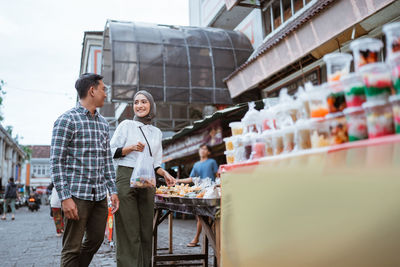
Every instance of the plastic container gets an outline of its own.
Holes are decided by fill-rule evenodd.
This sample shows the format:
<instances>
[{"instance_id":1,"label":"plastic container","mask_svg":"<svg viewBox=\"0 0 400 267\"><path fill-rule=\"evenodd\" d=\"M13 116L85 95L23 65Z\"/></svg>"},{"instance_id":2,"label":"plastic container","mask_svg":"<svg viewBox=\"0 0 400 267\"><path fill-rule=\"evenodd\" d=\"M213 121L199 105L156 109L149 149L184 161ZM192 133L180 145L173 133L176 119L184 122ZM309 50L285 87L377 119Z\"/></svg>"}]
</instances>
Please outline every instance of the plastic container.
<instances>
[{"instance_id":1,"label":"plastic container","mask_svg":"<svg viewBox=\"0 0 400 267\"><path fill-rule=\"evenodd\" d=\"M363 78L365 86L365 90L367 101L383 100L387 100L391 93L391 88L392 82L390 70L388 66L384 63L372 63L374 64L369 64L360 68L360 72Z\"/></svg>"},{"instance_id":2,"label":"plastic container","mask_svg":"<svg viewBox=\"0 0 400 267\"><path fill-rule=\"evenodd\" d=\"M307 92L313 89L313 85L309 82L305 84L305 89L302 89L304 88L300 86L297 93L297 97L296 101L299 103L300 107L297 120L298 119L306 119L310 118L310 109L309 98Z\"/></svg>"},{"instance_id":3,"label":"plastic container","mask_svg":"<svg viewBox=\"0 0 400 267\"><path fill-rule=\"evenodd\" d=\"M243 133L243 124L240 122L232 122L229 124L229 128L230 127L232 132L232 136L238 135L242 135Z\"/></svg>"},{"instance_id":4,"label":"plastic container","mask_svg":"<svg viewBox=\"0 0 400 267\"><path fill-rule=\"evenodd\" d=\"M271 136L272 138L273 149L274 155L278 155L282 153L284 149L283 139L283 135L282 130L272 130Z\"/></svg>"},{"instance_id":5,"label":"plastic container","mask_svg":"<svg viewBox=\"0 0 400 267\"><path fill-rule=\"evenodd\" d=\"M393 118L392 107L387 101L383 100L375 100L377 101L372 101L364 103L363 107L366 113L367 121L368 134L369 138L374 138L382 136L389 135L394 133L394 127Z\"/></svg>"},{"instance_id":6,"label":"plastic container","mask_svg":"<svg viewBox=\"0 0 400 267\"><path fill-rule=\"evenodd\" d=\"M225 145L226 151L230 151L234 150L234 146L233 141L234 137L226 137L228 138L224 138L223 140L225 143Z\"/></svg>"},{"instance_id":7,"label":"plastic container","mask_svg":"<svg viewBox=\"0 0 400 267\"><path fill-rule=\"evenodd\" d=\"M273 130L267 130L262 133L262 137L264 138L265 146L265 155L268 156L273 156L274 154L273 148L272 135Z\"/></svg>"},{"instance_id":8,"label":"plastic container","mask_svg":"<svg viewBox=\"0 0 400 267\"><path fill-rule=\"evenodd\" d=\"M361 67L367 64L374 63L378 62L378 57L379 53L383 46L383 42L381 40L372 38L361 38L354 41L350 44L350 48L353 52L354 66L356 71L358 71L360 67Z\"/></svg>"},{"instance_id":9,"label":"plastic container","mask_svg":"<svg viewBox=\"0 0 400 267\"><path fill-rule=\"evenodd\" d=\"M366 118L364 109L361 107L351 107L346 109L342 112L344 113L346 117L348 134L349 140L350 142L368 139L368 135Z\"/></svg>"},{"instance_id":10,"label":"plastic container","mask_svg":"<svg viewBox=\"0 0 400 267\"><path fill-rule=\"evenodd\" d=\"M350 71L350 65L352 60L352 56L350 54L344 53L331 53L324 56L323 59L325 61L327 69L328 82L330 82L339 81L342 76L348 74Z\"/></svg>"},{"instance_id":11,"label":"plastic container","mask_svg":"<svg viewBox=\"0 0 400 267\"><path fill-rule=\"evenodd\" d=\"M391 102L392 107L394 122L395 131L396 133L400 133L400 95L394 95L389 98L390 104Z\"/></svg>"},{"instance_id":12,"label":"plastic container","mask_svg":"<svg viewBox=\"0 0 400 267\"><path fill-rule=\"evenodd\" d=\"M262 124L262 131L269 130L275 127L274 112L273 108L267 106L267 99L264 99L264 109L260 110L259 116L261 120Z\"/></svg>"},{"instance_id":13,"label":"plastic container","mask_svg":"<svg viewBox=\"0 0 400 267\"><path fill-rule=\"evenodd\" d=\"M342 112L339 112L335 113L328 114L325 119L327 120L329 125L330 139L330 143L331 145L335 145L345 143L349 141L348 134L347 125L345 116Z\"/></svg>"},{"instance_id":14,"label":"plastic container","mask_svg":"<svg viewBox=\"0 0 400 267\"><path fill-rule=\"evenodd\" d=\"M299 111L301 108L300 103L294 100L293 97L288 94L287 89L288 88L284 88L280 90L279 99L279 103L276 107L275 109L277 124L281 123L283 119L287 117L289 115L293 123L297 120L297 115Z\"/></svg>"},{"instance_id":15,"label":"plastic container","mask_svg":"<svg viewBox=\"0 0 400 267\"><path fill-rule=\"evenodd\" d=\"M252 148L252 135L249 133L242 137L242 141L244 150L244 155L243 160L249 160L251 158Z\"/></svg>"},{"instance_id":16,"label":"plastic container","mask_svg":"<svg viewBox=\"0 0 400 267\"><path fill-rule=\"evenodd\" d=\"M310 114L311 118L320 118L325 117L325 115L329 113L329 112L326 99L329 94L330 93L328 89L327 84L321 84L323 85L315 86L313 90L308 93L310 108Z\"/></svg>"},{"instance_id":17,"label":"plastic container","mask_svg":"<svg viewBox=\"0 0 400 267\"><path fill-rule=\"evenodd\" d=\"M340 82L342 83L343 88L345 92L346 106L349 107L361 107L362 104L366 101L365 88L361 75L357 73L351 73L347 75L342 77Z\"/></svg>"},{"instance_id":18,"label":"plastic container","mask_svg":"<svg viewBox=\"0 0 400 267\"><path fill-rule=\"evenodd\" d=\"M400 52L400 22L396 22L384 25L382 29L385 34L386 40L386 48L387 54L386 52L387 57L391 57L391 55L397 52Z\"/></svg>"},{"instance_id":19,"label":"plastic container","mask_svg":"<svg viewBox=\"0 0 400 267\"><path fill-rule=\"evenodd\" d=\"M235 152L233 151L225 151L224 153L226 157L227 164L231 164L235 163Z\"/></svg>"},{"instance_id":20,"label":"plastic container","mask_svg":"<svg viewBox=\"0 0 400 267\"><path fill-rule=\"evenodd\" d=\"M295 125L296 129L295 134L295 141L297 149L300 150L310 149L311 147L311 129L310 120L298 120Z\"/></svg>"},{"instance_id":21,"label":"plastic container","mask_svg":"<svg viewBox=\"0 0 400 267\"><path fill-rule=\"evenodd\" d=\"M327 97L327 102L329 113L334 113L343 111L346 108L345 93L343 90L343 87L341 83L338 82L328 83L331 92Z\"/></svg>"},{"instance_id":22,"label":"plastic container","mask_svg":"<svg viewBox=\"0 0 400 267\"><path fill-rule=\"evenodd\" d=\"M314 148L329 146L330 144L329 126L327 121L323 118L318 118L320 119L312 119L311 124L311 147Z\"/></svg>"},{"instance_id":23,"label":"plastic container","mask_svg":"<svg viewBox=\"0 0 400 267\"><path fill-rule=\"evenodd\" d=\"M257 159L262 158L266 156L266 146L265 141L262 135L259 135L253 139L251 159Z\"/></svg>"},{"instance_id":24,"label":"plastic container","mask_svg":"<svg viewBox=\"0 0 400 267\"><path fill-rule=\"evenodd\" d=\"M292 152L295 148L295 128L294 126L290 126L280 130L282 131L283 141L283 152L287 153Z\"/></svg>"},{"instance_id":25,"label":"plastic container","mask_svg":"<svg viewBox=\"0 0 400 267\"><path fill-rule=\"evenodd\" d=\"M257 133L257 134L262 132L261 127L261 121L259 112L255 108L255 102L251 102L247 105L249 105L249 109L245 115L241 120L245 130L245 133Z\"/></svg>"},{"instance_id":26,"label":"plastic container","mask_svg":"<svg viewBox=\"0 0 400 267\"><path fill-rule=\"evenodd\" d=\"M391 57L388 57L387 61L389 68L390 66L392 79L394 89L395 89L396 94L400 94L400 52L399 52L392 54Z\"/></svg>"}]
</instances>

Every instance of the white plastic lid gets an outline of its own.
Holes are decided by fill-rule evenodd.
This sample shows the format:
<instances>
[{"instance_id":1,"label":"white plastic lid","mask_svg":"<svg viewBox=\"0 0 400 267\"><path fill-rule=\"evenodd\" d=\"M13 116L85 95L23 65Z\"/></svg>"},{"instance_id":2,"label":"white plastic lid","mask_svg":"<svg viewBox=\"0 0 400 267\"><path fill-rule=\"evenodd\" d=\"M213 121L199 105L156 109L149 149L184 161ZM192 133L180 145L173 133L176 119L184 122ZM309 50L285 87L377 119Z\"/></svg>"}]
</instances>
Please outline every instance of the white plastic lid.
<instances>
[{"instance_id":1,"label":"white plastic lid","mask_svg":"<svg viewBox=\"0 0 400 267\"><path fill-rule=\"evenodd\" d=\"M368 101L362 104L362 107L365 109L379 106L383 106L388 104L388 101L381 99L380 100Z\"/></svg>"},{"instance_id":2,"label":"white plastic lid","mask_svg":"<svg viewBox=\"0 0 400 267\"><path fill-rule=\"evenodd\" d=\"M385 24L382 29L382 31L386 34L391 31L396 30L400 31L400 22L395 22L393 23Z\"/></svg>"},{"instance_id":3,"label":"white plastic lid","mask_svg":"<svg viewBox=\"0 0 400 267\"><path fill-rule=\"evenodd\" d=\"M301 119L297 121L295 125L297 127L295 128L302 129L306 129L310 128L310 126L311 120L309 119Z\"/></svg>"},{"instance_id":4,"label":"white plastic lid","mask_svg":"<svg viewBox=\"0 0 400 267\"><path fill-rule=\"evenodd\" d=\"M376 51L378 51L383 47L383 43L381 40L373 38L359 38L351 43L350 45L350 49L354 51L354 50L365 49Z\"/></svg>"},{"instance_id":5,"label":"white plastic lid","mask_svg":"<svg viewBox=\"0 0 400 267\"><path fill-rule=\"evenodd\" d=\"M340 117L344 117L344 113L342 112L337 112L335 113L330 113L325 116L326 119L332 119Z\"/></svg>"},{"instance_id":6,"label":"white plastic lid","mask_svg":"<svg viewBox=\"0 0 400 267\"><path fill-rule=\"evenodd\" d=\"M349 115L351 114L364 112L364 109L361 107L349 107L345 109L344 108L343 112L345 115Z\"/></svg>"},{"instance_id":7,"label":"white plastic lid","mask_svg":"<svg viewBox=\"0 0 400 267\"><path fill-rule=\"evenodd\" d=\"M231 122L229 125L230 128L239 128L243 127L243 126L242 122L238 121L236 122Z\"/></svg>"},{"instance_id":8,"label":"white plastic lid","mask_svg":"<svg viewBox=\"0 0 400 267\"><path fill-rule=\"evenodd\" d=\"M254 108L255 106L254 102L250 102L249 105L249 109L245 115L242 119L242 123L246 126L253 124L258 124L260 121L259 115L259 111L258 111Z\"/></svg>"},{"instance_id":9,"label":"white plastic lid","mask_svg":"<svg viewBox=\"0 0 400 267\"><path fill-rule=\"evenodd\" d=\"M351 55L347 53L329 53L324 56L323 59L326 63L331 62L340 62L347 63L347 62L352 60L353 59L352 55Z\"/></svg>"},{"instance_id":10,"label":"white plastic lid","mask_svg":"<svg viewBox=\"0 0 400 267\"><path fill-rule=\"evenodd\" d=\"M392 103L398 101L400 101L400 94L396 94L398 95L393 95L389 97L389 101Z\"/></svg>"}]
</instances>

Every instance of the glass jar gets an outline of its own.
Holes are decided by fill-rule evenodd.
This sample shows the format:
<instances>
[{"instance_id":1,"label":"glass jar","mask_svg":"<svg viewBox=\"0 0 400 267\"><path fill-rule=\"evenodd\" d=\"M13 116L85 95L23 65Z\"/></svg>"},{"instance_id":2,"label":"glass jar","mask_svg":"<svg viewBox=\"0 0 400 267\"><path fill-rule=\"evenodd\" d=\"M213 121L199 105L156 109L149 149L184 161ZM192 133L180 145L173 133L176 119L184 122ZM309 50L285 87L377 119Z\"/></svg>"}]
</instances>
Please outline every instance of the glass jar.
<instances>
[{"instance_id":1,"label":"glass jar","mask_svg":"<svg viewBox=\"0 0 400 267\"><path fill-rule=\"evenodd\" d=\"M342 112L339 112L335 113L328 114L325 119L328 121L330 134L330 144L333 145L340 144L348 142L348 135L346 119L343 113Z\"/></svg>"},{"instance_id":2,"label":"glass jar","mask_svg":"<svg viewBox=\"0 0 400 267\"><path fill-rule=\"evenodd\" d=\"M367 101L376 100L387 100L391 93L391 88L392 82L390 70L388 66L384 63L380 62L381 63L377 63L369 64L360 68L360 72L363 78L365 86L365 90Z\"/></svg>"},{"instance_id":3,"label":"glass jar","mask_svg":"<svg viewBox=\"0 0 400 267\"><path fill-rule=\"evenodd\" d=\"M389 100L392 106L392 108L394 120L395 131L396 133L400 133L400 95L394 95L389 98Z\"/></svg>"},{"instance_id":4,"label":"glass jar","mask_svg":"<svg viewBox=\"0 0 400 267\"><path fill-rule=\"evenodd\" d=\"M323 58L326 64L327 72L328 83L329 82L339 81L342 76L348 74L350 71L350 65L352 60L352 56L350 54L344 53L329 53L331 54L326 54Z\"/></svg>"},{"instance_id":5,"label":"glass jar","mask_svg":"<svg viewBox=\"0 0 400 267\"><path fill-rule=\"evenodd\" d=\"M310 121L308 120L301 120L297 121L295 126L296 128L295 138L295 142L297 146L297 149L301 150L310 149L311 147L311 143L310 134L311 136Z\"/></svg>"},{"instance_id":6,"label":"glass jar","mask_svg":"<svg viewBox=\"0 0 400 267\"><path fill-rule=\"evenodd\" d=\"M368 139L368 135L366 118L364 110L362 107L351 107L346 109L342 112L345 114L347 122L348 133L349 141L351 142L361 140Z\"/></svg>"},{"instance_id":7,"label":"glass jar","mask_svg":"<svg viewBox=\"0 0 400 267\"><path fill-rule=\"evenodd\" d=\"M362 77L359 73L351 73L341 78L341 82L342 84L345 92L346 106L349 107L361 107L361 106L366 100L365 90L365 86L363 82Z\"/></svg>"},{"instance_id":8,"label":"glass jar","mask_svg":"<svg viewBox=\"0 0 400 267\"><path fill-rule=\"evenodd\" d=\"M230 127L232 132L232 136L238 135L242 135L243 133L243 124L240 122L232 122L229 124L229 128Z\"/></svg>"},{"instance_id":9,"label":"glass jar","mask_svg":"<svg viewBox=\"0 0 400 267\"><path fill-rule=\"evenodd\" d=\"M390 104L386 101L382 100L377 100L375 101L370 101L363 104L363 107L366 113L367 121L368 134L369 138L374 138L382 136L389 135L394 133L394 129L392 108Z\"/></svg>"},{"instance_id":10,"label":"glass jar","mask_svg":"<svg viewBox=\"0 0 400 267\"><path fill-rule=\"evenodd\" d=\"M356 72L363 66L369 64L378 62L378 56L382 47L383 47L383 43L381 40L372 38L360 38L350 43L350 48L353 52L354 66Z\"/></svg>"},{"instance_id":11,"label":"glass jar","mask_svg":"<svg viewBox=\"0 0 400 267\"><path fill-rule=\"evenodd\" d=\"M311 122L311 147L314 148L329 146L330 144L329 126L325 118L320 118L318 119L313 119Z\"/></svg>"}]
</instances>

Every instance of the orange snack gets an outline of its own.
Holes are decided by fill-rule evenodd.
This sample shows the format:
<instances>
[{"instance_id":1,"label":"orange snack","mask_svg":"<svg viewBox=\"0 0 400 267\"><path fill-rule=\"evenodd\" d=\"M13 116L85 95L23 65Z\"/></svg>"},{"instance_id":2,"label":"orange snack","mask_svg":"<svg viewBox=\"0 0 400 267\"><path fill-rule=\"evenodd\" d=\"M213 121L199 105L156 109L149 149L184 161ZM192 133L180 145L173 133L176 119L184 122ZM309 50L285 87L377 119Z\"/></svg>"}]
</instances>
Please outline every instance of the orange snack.
<instances>
[{"instance_id":1,"label":"orange snack","mask_svg":"<svg viewBox=\"0 0 400 267\"><path fill-rule=\"evenodd\" d=\"M311 111L311 116L312 118L316 118L325 117L329 112L327 108L321 108L323 107L316 109Z\"/></svg>"}]
</instances>

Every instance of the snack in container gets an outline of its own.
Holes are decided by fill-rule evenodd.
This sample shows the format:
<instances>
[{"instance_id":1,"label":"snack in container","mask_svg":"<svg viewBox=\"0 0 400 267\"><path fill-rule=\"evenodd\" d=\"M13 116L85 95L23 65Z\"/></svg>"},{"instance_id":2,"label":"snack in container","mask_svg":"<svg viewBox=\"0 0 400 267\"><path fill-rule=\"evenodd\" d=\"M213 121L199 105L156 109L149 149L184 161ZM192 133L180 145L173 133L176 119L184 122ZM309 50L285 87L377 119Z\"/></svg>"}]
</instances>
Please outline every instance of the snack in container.
<instances>
[{"instance_id":1,"label":"snack in container","mask_svg":"<svg viewBox=\"0 0 400 267\"><path fill-rule=\"evenodd\" d=\"M330 138L330 144L333 145L340 144L348 142L349 138L348 137L347 125L345 116L342 112L338 112L336 113L331 113L329 114L325 117L329 124Z\"/></svg>"},{"instance_id":2,"label":"snack in container","mask_svg":"<svg viewBox=\"0 0 400 267\"><path fill-rule=\"evenodd\" d=\"M269 130L275 127L276 127L274 117L275 111L274 113L274 108L269 106L268 101L268 99L263 99L264 104L264 108L261 110L260 111L259 115L262 122L262 131Z\"/></svg>"},{"instance_id":3,"label":"snack in container","mask_svg":"<svg viewBox=\"0 0 400 267\"><path fill-rule=\"evenodd\" d=\"M243 134L243 126L242 122L238 121L240 122L232 122L229 124L229 128L230 127L232 132L232 136L241 135Z\"/></svg>"},{"instance_id":4,"label":"snack in container","mask_svg":"<svg viewBox=\"0 0 400 267\"><path fill-rule=\"evenodd\" d=\"M394 133L394 128L392 108L388 102L384 100L376 100L374 101L368 101L362 105L366 113L367 121L368 134L369 138L374 138L382 136L389 135Z\"/></svg>"},{"instance_id":5,"label":"snack in container","mask_svg":"<svg viewBox=\"0 0 400 267\"><path fill-rule=\"evenodd\" d=\"M387 54L386 52L387 57L391 57L391 55L395 53L400 52L400 22L393 22L395 23L390 23L383 26L382 30L385 34L386 40L386 44Z\"/></svg>"},{"instance_id":6,"label":"snack in container","mask_svg":"<svg viewBox=\"0 0 400 267\"><path fill-rule=\"evenodd\" d=\"M295 126L296 128L295 137L295 141L298 150L303 150L312 148L311 147L311 138L310 134L311 134L310 124L310 120L306 120L302 119L297 121Z\"/></svg>"},{"instance_id":7,"label":"snack in container","mask_svg":"<svg viewBox=\"0 0 400 267\"><path fill-rule=\"evenodd\" d=\"M389 100L392 106L392 108L394 120L395 131L396 133L400 133L400 95L394 95L390 97Z\"/></svg>"},{"instance_id":8,"label":"snack in container","mask_svg":"<svg viewBox=\"0 0 400 267\"><path fill-rule=\"evenodd\" d=\"M359 73L351 73L347 75L342 77L340 81L341 82L345 92L346 106L349 107L361 107L361 106L366 100L365 90L365 86L363 82L362 77Z\"/></svg>"},{"instance_id":9,"label":"snack in container","mask_svg":"<svg viewBox=\"0 0 400 267\"><path fill-rule=\"evenodd\" d=\"M244 160L249 160L251 156L252 150L252 135L250 132L242 137L242 141L244 149Z\"/></svg>"},{"instance_id":10,"label":"snack in container","mask_svg":"<svg viewBox=\"0 0 400 267\"><path fill-rule=\"evenodd\" d=\"M328 83L328 85L330 89L330 93L327 97L327 101L329 113L334 113L343 111L346 107L345 94L343 90L342 84L338 82L330 82L332 83Z\"/></svg>"},{"instance_id":11,"label":"snack in container","mask_svg":"<svg viewBox=\"0 0 400 267\"><path fill-rule=\"evenodd\" d=\"M245 115L241 120L245 129L245 133L260 133L262 132L261 127L260 116L259 112L255 108L255 103L253 102L248 103L249 109Z\"/></svg>"},{"instance_id":12,"label":"snack in container","mask_svg":"<svg viewBox=\"0 0 400 267\"><path fill-rule=\"evenodd\" d=\"M327 104L327 96L328 96L330 92L329 91L328 86L325 82L325 84L314 86L313 90L308 93L310 108L310 114L311 118L320 118L325 117L325 115L329 113L328 107Z\"/></svg>"},{"instance_id":13,"label":"snack in container","mask_svg":"<svg viewBox=\"0 0 400 267\"><path fill-rule=\"evenodd\" d=\"M227 137L222 140L225 142L225 147L227 151L230 151L234 149L234 145L233 142L234 136L230 137Z\"/></svg>"},{"instance_id":14,"label":"snack in container","mask_svg":"<svg viewBox=\"0 0 400 267\"><path fill-rule=\"evenodd\" d=\"M287 153L292 152L295 148L295 128L292 124L292 126L288 126L282 129L283 141L283 152Z\"/></svg>"},{"instance_id":15,"label":"snack in container","mask_svg":"<svg viewBox=\"0 0 400 267\"><path fill-rule=\"evenodd\" d=\"M380 62L381 63L377 63L369 64L360 68L360 72L363 78L365 86L365 90L367 101L376 100L387 100L391 93L391 89L392 81L390 70L388 66L384 63Z\"/></svg>"},{"instance_id":16,"label":"snack in container","mask_svg":"<svg viewBox=\"0 0 400 267\"><path fill-rule=\"evenodd\" d=\"M313 89L313 86L311 82L307 82L304 87L304 88L300 86L297 93L297 97L296 102L297 100L300 104L300 109L298 113L297 119L306 119L310 118L310 109L309 98L307 92L308 92Z\"/></svg>"},{"instance_id":17,"label":"snack in container","mask_svg":"<svg viewBox=\"0 0 400 267\"><path fill-rule=\"evenodd\" d=\"M366 118L364 109L361 107L348 107L350 108L346 108L343 112L344 113L346 117L348 133L349 141L351 142L361 140L368 139L368 135Z\"/></svg>"},{"instance_id":18,"label":"snack in container","mask_svg":"<svg viewBox=\"0 0 400 267\"><path fill-rule=\"evenodd\" d=\"M350 65L352 60L352 56L350 54L344 53L329 53L331 54L326 54L323 58L326 64L327 70L328 82L330 82L339 81L342 76L348 74L350 71Z\"/></svg>"},{"instance_id":19,"label":"snack in container","mask_svg":"<svg viewBox=\"0 0 400 267\"><path fill-rule=\"evenodd\" d=\"M272 132L271 134L273 146L274 155L278 155L282 153L284 149L283 138L283 134L282 130L271 130Z\"/></svg>"},{"instance_id":20,"label":"snack in container","mask_svg":"<svg viewBox=\"0 0 400 267\"><path fill-rule=\"evenodd\" d=\"M297 121L297 116L301 107L300 103L299 102L294 100L292 96L290 96L287 92L287 88L283 88L280 92L279 99L279 103L274 110L276 115L277 124L279 124L279 121L288 116L290 116L293 122Z\"/></svg>"},{"instance_id":21,"label":"snack in container","mask_svg":"<svg viewBox=\"0 0 400 267\"><path fill-rule=\"evenodd\" d=\"M224 153L226 157L227 164L231 164L235 163L235 155L234 157L235 152L233 151L225 151Z\"/></svg>"},{"instance_id":22,"label":"snack in container","mask_svg":"<svg viewBox=\"0 0 400 267\"><path fill-rule=\"evenodd\" d=\"M262 133L262 137L264 138L265 146L265 152L266 156L273 156L274 154L273 148L272 135L271 136L272 130L267 130Z\"/></svg>"},{"instance_id":23,"label":"snack in container","mask_svg":"<svg viewBox=\"0 0 400 267\"><path fill-rule=\"evenodd\" d=\"M311 120L311 147L314 148L329 146L330 144L329 126L327 121L323 118L316 118Z\"/></svg>"},{"instance_id":24,"label":"snack in container","mask_svg":"<svg viewBox=\"0 0 400 267\"><path fill-rule=\"evenodd\" d=\"M265 141L262 135L258 135L253 138L252 149L251 159L257 159L265 157L266 153L266 146Z\"/></svg>"},{"instance_id":25,"label":"snack in container","mask_svg":"<svg viewBox=\"0 0 400 267\"><path fill-rule=\"evenodd\" d=\"M392 80L394 89L395 89L396 94L400 94L400 52L398 52L393 54L389 57L387 59L388 66L390 67L391 71Z\"/></svg>"},{"instance_id":26,"label":"snack in container","mask_svg":"<svg viewBox=\"0 0 400 267\"><path fill-rule=\"evenodd\" d=\"M383 42L381 40L372 38L361 38L354 41L350 44L350 48L353 52L354 65L356 72L360 69L359 68L365 65L378 62L378 55L380 51L383 46Z\"/></svg>"}]
</instances>

